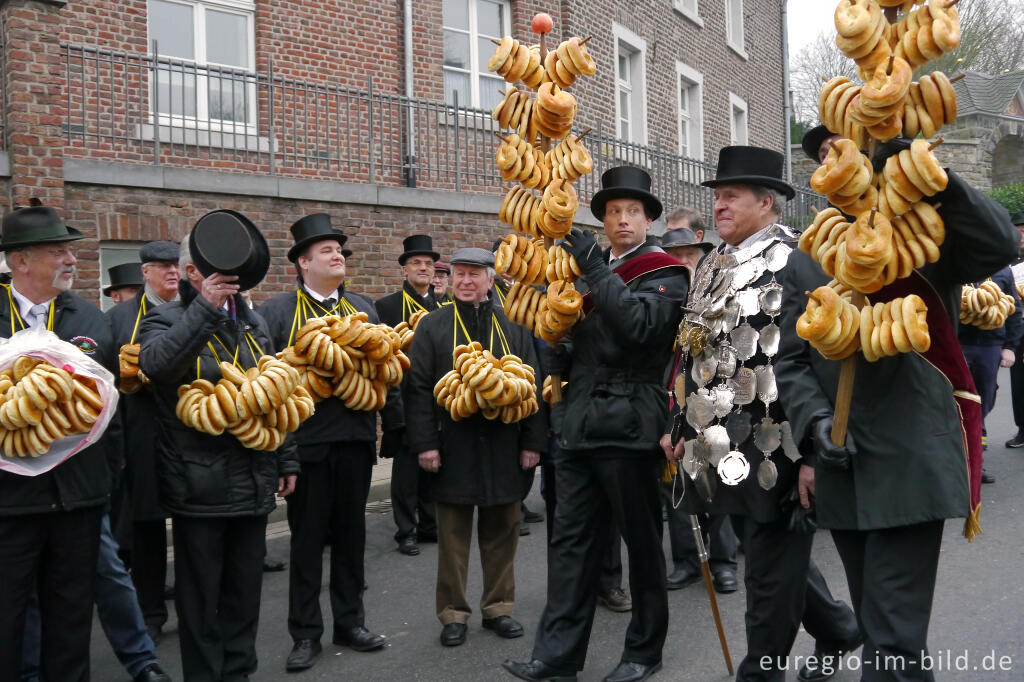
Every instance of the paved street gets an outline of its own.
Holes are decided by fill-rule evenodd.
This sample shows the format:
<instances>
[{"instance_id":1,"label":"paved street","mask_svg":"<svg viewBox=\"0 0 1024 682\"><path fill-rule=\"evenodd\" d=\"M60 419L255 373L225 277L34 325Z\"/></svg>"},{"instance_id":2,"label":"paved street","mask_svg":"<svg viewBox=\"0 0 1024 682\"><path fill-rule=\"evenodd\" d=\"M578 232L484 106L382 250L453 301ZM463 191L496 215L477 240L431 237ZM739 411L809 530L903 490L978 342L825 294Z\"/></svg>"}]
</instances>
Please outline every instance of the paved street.
<instances>
[{"instance_id":1,"label":"paved street","mask_svg":"<svg viewBox=\"0 0 1024 682\"><path fill-rule=\"evenodd\" d=\"M433 590L436 566L436 545L424 545L421 556L410 558L398 554L392 539L393 525L387 506L378 504L367 514L367 626L389 637L388 647L375 653L357 653L330 644L330 625L319 664L307 673L291 676L284 673L284 660L292 644L287 632L287 573L268 574L265 579L258 649L261 664L253 680L496 680L511 679L499 668L503 658L529 658L536 625L545 600L546 566L544 523L532 525L532 535L521 538L517 560L517 617L525 624L526 637L505 641L480 628L478 614L472 619L467 644L454 649L442 648L438 640L440 627L434 615ZM938 681L1024 680L1024 587L1018 577L1024 558L1021 523L1024 506L1020 493L1024 486L1024 450L1006 450L1001 444L1015 432L1009 407L1009 373L1002 369L999 401L988 422L991 443L985 466L999 480L983 489L982 535L969 545L961 536L961 522L947 523L930 636L931 654L942 663ZM698 584L669 594L671 623L660 680L728 680L703 587ZM599 607L583 681L599 680L617 664L629 614L613 614ZM719 600L734 663L744 654L743 618L744 597L742 590ZM847 598L845 579L830 535L820 532L813 553L834 592ZM111 652L97 623L93 635L93 679L103 682L128 679ZM163 664L175 680L182 680L174 616L158 649ZM286 524L273 524L267 546L272 557L287 558L288 541ZM473 548L469 592L471 604L480 597L480 576ZM814 644L802 631L793 650L794 656L811 654ZM859 679L859 672L844 670L833 679L849 682ZM532 509L541 509L537 483L529 503ZM985 671L983 666L992 661L1004 671ZM968 668L946 672L948 663ZM329 605L323 598L326 620L330 624Z\"/></svg>"}]
</instances>

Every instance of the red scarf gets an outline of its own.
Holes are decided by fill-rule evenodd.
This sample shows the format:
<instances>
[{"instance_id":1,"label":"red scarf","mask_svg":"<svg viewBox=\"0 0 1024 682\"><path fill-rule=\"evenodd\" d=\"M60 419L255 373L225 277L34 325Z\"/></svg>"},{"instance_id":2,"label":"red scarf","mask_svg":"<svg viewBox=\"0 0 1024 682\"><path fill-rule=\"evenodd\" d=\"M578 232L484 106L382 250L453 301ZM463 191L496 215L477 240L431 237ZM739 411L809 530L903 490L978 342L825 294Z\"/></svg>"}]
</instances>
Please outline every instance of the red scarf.
<instances>
[{"instance_id":1,"label":"red scarf","mask_svg":"<svg viewBox=\"0 0 1024 682\"><path fill-rule=\"evenodd\" d=\"M612 272L620 277L627 285L636 278L654 271L669 267L686 268L679 261L663 252L650 252L631 258L615 268ZM589 292L583 296L583 309L584 315L588 315L593 308L592 294Z\"/></svg>"}]
</instances>

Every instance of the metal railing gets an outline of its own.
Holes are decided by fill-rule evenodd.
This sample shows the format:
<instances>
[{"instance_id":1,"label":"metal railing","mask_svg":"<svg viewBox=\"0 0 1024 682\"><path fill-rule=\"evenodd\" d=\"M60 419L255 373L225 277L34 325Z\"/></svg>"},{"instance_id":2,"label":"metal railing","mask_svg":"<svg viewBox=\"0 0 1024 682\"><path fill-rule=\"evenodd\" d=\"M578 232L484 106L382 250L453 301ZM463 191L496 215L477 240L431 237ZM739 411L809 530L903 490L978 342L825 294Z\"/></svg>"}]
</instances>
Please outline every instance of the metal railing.
<instances>
[{"instance_id":1,"label":"metal railing","mask_svg":"<svg viewBox=\"0 0 1024 682\"><path fill-rule=\"evenodd\" d=\"M272 59L260 73L210 66L160 56L155 42L150 54L133 54L86 46L62 45L66 79L66 154L217 170L500 195L508 186L498 175L495 158L499 128L488 112L450 103L406 97L377 90L371 76L361 89L300 80L276 71ZM628 163L645 168L652 176L652 190L669 209L688 204L710 219L714 193L699 183L715 176L714 163L680 156L660 147L630 143L608 135L597 122L585 142L594 160L594 170L575 184L582 204L599 189L601 173L611 167ZM813 202L823 206L824 198L800 189L796 199L787 206L784 219L798 228L806 224ZM589 127L585 121L577 121L578 132Z\"/></svg>"}]
</instances>

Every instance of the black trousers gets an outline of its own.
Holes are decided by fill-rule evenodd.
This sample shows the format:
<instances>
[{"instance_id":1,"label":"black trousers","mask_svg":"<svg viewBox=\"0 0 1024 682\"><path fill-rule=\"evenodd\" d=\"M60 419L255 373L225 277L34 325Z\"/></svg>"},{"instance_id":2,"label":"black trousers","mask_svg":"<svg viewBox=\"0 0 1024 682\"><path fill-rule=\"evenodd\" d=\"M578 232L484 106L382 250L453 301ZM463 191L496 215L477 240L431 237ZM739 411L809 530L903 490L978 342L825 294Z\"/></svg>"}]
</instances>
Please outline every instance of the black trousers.
<instances>
[{"instance_id":1,"label":"black trousers","mask_svg":"<svg viewBox=\"0 0 1024 682\"><path fill-rule=\"evenodd\" d=\"M668 606L661 546L661 514L656 471L663 464L661 459L611 456L594 457L592 452L563 452L554 465L557 494L553 534L548 551L548 598L537 632L533 656L559 670L576 671L583 668L595 611L603 556L608 552L607 534L610 526L617 526L628 549L630 586L633 604L630 623L627 629L622 660L647 664L660 662L668 625Z\"/></svg>"},{"instance_id":2,"label":"black trousers","mask_svg":"<svg viewBox=\"0 0 1024 682\"><path fill-rule=\"evenodd\" d=\"M162 627L168 619L168 612L164 596L164 590L167 574L167 550L166 525L164 520L148 520L132 522L132 550L130 554L131 575L136 591L140 608L148 626Z\"/></svg>"},{"instance_id":3,"label":"black trousers","mask_svg":"<svg viewBox=\"0 0 1024 682\"><path fill-rule=\"evenodd\" d=\"M609 524L605 535L607 546L601 557L601 568L599 580L599 593L603 594L613 589L622 589L621 535L614 524ZM552 459L558 452L557 439L551 438L549 442L549 452L541 465L541 493L545 503L547 536L549 546L553 537L554 521L557 502L557 485L555 481L555 466Z\"/></svg>"},{"instance_id":4,"label":"black trousers","mask_svg":"<svg viewBox=\"0 0 1024 682\"><path fill-rule=\"evenodd\" d=\"M808 565L807 586L802 622L805 629L810 636L815 639L816 650L827 653L838 649L856 639L859 631L856 616L850 607L833 596L823 576L812 559Z\"/></svg>"},{"instance_id":5,"label":"black trousers","mask_svg":"<svg viewBox=\"0 0 1024 682\"><path fill-rule=\"evenodd\" d=\"M934 680L934 673L921 670L921 653L927 651L927 635L933 599L944 522L940 520L930 522L871 531L831 531L845 569L855 612L865 640L862 653L861 680L866 682Z\"/></svg>"},{"instance_id":6,"label":"black trousers","mask_svg":"<svg viewBox=\"0 0 1024 682\"><path fill-rule=\"evenodd\" d=\"M173 519L173 538L175 550L175 604L178 618L183 677L190 682L215 682L246 679L258 668L255 644L258 626L265 551L266 516L206 518L179 517Z\"/></svg>"},{"instance_id":7,"label":"black trousers","mask_svg":"<svg viewBox=\"0 0 1024 682\"><path fill-rule=\"evenodd\" d=\"M362 590L364 582L364 556L366 537L365 510L375 456L373 442L336 443L312 446L327 449L326 457L315 461L303 460L303 471L288 502L288 522L291 530L288 627L293 640L321 638L324 626L319 597L322 583L323 553L327 545L331 545L329 589L335 632L364 625Z\"/></svg>"},{"instance_id":8,"label":"black trousers","mask_svg":"<svg viewBox=\"0 0 1024 682\"><path fill-rule=\"evenodd\" d=\"M746 557L744 575L746 594L745 626L748 652L737 668L737 682L785 681L786 660L794 642L803 616L808 571L813 535L790 532L785 519L770 523L760 523L745 517L733 515L731 521L745 548Z\"/></svg>"},{"instance_id":9,"label":"black trousers","mask_svg":"<svg viewBox=\"0 0 1024 682\"><path fill-rule=\"evenodd\" d=\"M661 481L660 486L663 501L668 511L668 528L673 564L676 569L689 564L699 569L700 563L689 514L682 505L673 507L673 494L678 498L681 493L682 482L677 479L673 493L673 483ZM727 514L700 514L699 518L708 554L710 568L713 574L724 569L737 570L737 539Z\"/></svg>"},{"instance_id":10,"label":"black trousers","mask_svg":"<svg viewBox=\"0 0 1024 682\"><path fill-rule=\"evenodd\" d=\"M21 666L26 611L31 596L38 588L41 625L40 678L51 682L81 682L89 679L90 641L97 564L103 508L95 507L76 511L0 517L0 646L0 679L17 679Z\"/></svg>"},{"instance_id":11,"label":"black trousers","mask_svg":"<svg viewBox=\"0 0 1024 682\"><path fill-rule=\"evenodd\" d=\"M396 452L393 458L390 489L393 511L393 517L397 528L394 538L399 542L408 537L427 536L436 536L437 531L435 506L430 496L430 474L419 466L418 455L403 447Z\"/></svg>"},{"instance_id":12,"label":"black trousers","mask_svg":"<svg viewBox=\"0 0 1024 682\"><path fill-rule=\"evenodd\" d=\"M1017 350L1014 364L1010 369L1011 392L1014 422L1018 429L1024 429L1024 354L1024 343Z\"/></svg>"}]
</instances>

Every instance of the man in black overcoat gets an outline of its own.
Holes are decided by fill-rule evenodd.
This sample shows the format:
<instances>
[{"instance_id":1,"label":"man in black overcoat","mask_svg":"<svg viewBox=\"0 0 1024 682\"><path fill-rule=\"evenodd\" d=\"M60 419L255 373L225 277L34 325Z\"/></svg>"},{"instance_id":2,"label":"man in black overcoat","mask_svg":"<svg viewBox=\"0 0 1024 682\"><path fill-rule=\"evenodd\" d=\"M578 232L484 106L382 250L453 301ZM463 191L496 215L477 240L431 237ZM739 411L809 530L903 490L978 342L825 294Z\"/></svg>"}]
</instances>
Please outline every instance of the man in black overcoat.
<instances>
[{"instance_id":1,"label":"man in black overcoat","mask_svg":"<svg viewBox=\"0 0 1024 682\"><path fill-rule=\"evenodd\" d=\"M128 555L132 578L148 631L154 642L158 642L168 615L164 594L167 565L166 514L160 503L157 479L156 444L157 430L152 427L156 417L156 403L150 386L143 386L137 392L122 396L119 405L123 426L125 467L123 472L121 517L117 533L122 547ZM142 319L152 310L163 303L177 299L180 279L178 244L168 241L156 241L145 244L139 251L144 288L142 293L113 307L106 314L110 324L116 347L138 343Z\"/></svg>"},{"instance_id":2,"label":"man in black overcoat","mask_svg":"<svg viewBox=\"0 0 1024 682\"><path fill-rule=\"evenodd\" d=\"M522 471L537 465L541 451L546 449L544 413L538 412L512 423L486 418L481 412L457 421L436 403L434 385L453 368L455 347L476 341L498 358L513 354L535 370L535 380L539 373L533 342L526 328L510 323L493 295L493 255L484 249L464 248L452 255L454 302L422 319L413 340L406 412L409 451L417 453L420 466L434 475L431 487L437 510L438 538L438 565L436 587L436 613L442 625L441 644L456 647L466 640L467 624L472 612L465 594L474 512L478 514L477 531L483 578L481 604L483 627L504 638L522 637L523 628L512 616L515 600L514 560L519 536Z\"/></svg>"},{"instance_id":3,"label":"man in black overcoat","mask_svg":"<svg viewBox=\"0 0 1024 682\"><path fill-rule=\"evenodd\" d=\"M288 627L294 643L285 666L290 673L311 668L320 652L324 627L319 598L322 581L323 551L331 546L329 591L333 618L332 642L363 652L383 648L386 639L366 629L362 593L364 582L364 556L366 537L365 510L376 454L377 412L352 410L334 395L318 403L315 414L294 433L304 473L288 503L288 518L291 535ZM353 252L344 247L348 236L332 227L328 214L307 215L290 227L295 242L287 254L299 274L295 290L271 299L258 309L267 322L275 344L283 348L294 344L296 332L311 318L365 312L372 324L379 321L371 300L346 288L347 259ZM392 387L382 417L385 431L402 427L401 393Z\"/></svg>"},{"instance_id":4,"label":"man in black overcoat","mask_svg":"<svg viewBox=\"0 0 1024 682\"><path fill-rule=\"evenodd\" d=\"M390 429L382 435L380 457L392 458L391 489L392 510L397 529L394 537L402 554L412 557L420 553L418 541L436 541L437 533L435 514L429 494L429 474L419 466L415 453L410 452L406 443L404 429ZM392 327L409 320L415 313L435 311L440 305L434 294L432 284L435 264L441 256L433 249L431 236L427 235L412 235L403 239L403 251L398 260L405 278L401 289L378 300L375 305L382 322ZM404 389L407 384L407 376L402 385Z\"/></svg>"},{"instance_id":5,"label":"man in black overcoat","mask_svg":"<svg viewBox=\"0 0 1024 682\"><path fill-rule=\"evenodd\" d=\"M868 297L872 303L915 292L926 301L931 348L924 354L906 353L868 363L859 353L845 446L834 446L830 436L840 363L826 360L795 333L796 320L805 310L808 292L830 280L809 255L795 249L786 268L782 309L782 338L777 366L780 396L797 442L814 444L814 466L800 471L801 497L805 505L815 496L818 524L830 529L844 565L855 610L864 638L864 680L932 680L933 672L921 670L921 658L927 651L927 635L945 518L969 517L966 535L976 531L980 502L980 400L955 337L962 284L987 278L1016 258L1020 238L1005 210L949 170L946 189L924 200L937 206L946 231L939 258ZM889 156L908 146L904 140L881 144L872 161L878 173ZM884 670L868 668L868 661L898 661Z\"/></svg>"},{"instance_id":6,"label":"man in black overcoat","mask_svg":"<svg viewBox=\"0 0 1024 682\"><path fill-rule=\"evenodd\" d=\"M555 472L557 499L548 563L548 596L529 662L506 661L503 666L514 675L525 680L573 680L584 665L598 594L602 555L607 549L607 530L614 522L628 548L632 611L620 664L604 679L616 682L644 680L660 668L668 621L668 608L661 540L662 521L658 477L664 462L659 442L667 420L668 402L663 381L690 278L685 266L646 240L651 222L661 216L662 204L650 191L651 178L644 170L623 166L604 172L601 190L592 198L591 211L603 223L611 248L602 252L592 232L574 229L563 244L582 268L589 291L583 300L585 316L553 350L548 370L568 378Z\"/></svg>"}]
</instances>

